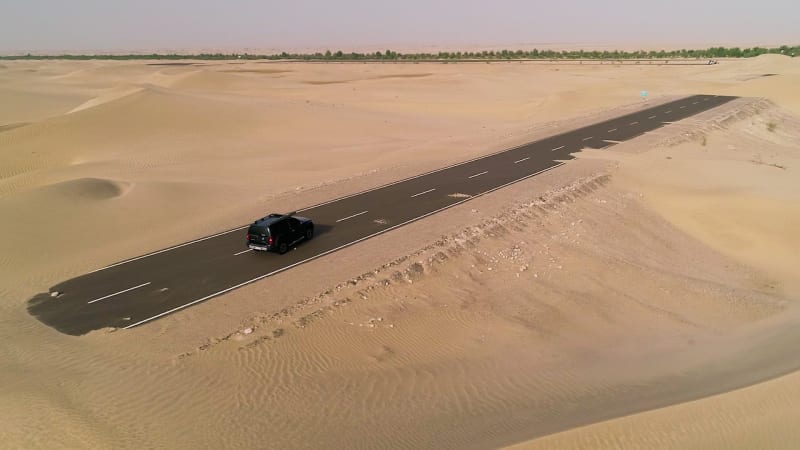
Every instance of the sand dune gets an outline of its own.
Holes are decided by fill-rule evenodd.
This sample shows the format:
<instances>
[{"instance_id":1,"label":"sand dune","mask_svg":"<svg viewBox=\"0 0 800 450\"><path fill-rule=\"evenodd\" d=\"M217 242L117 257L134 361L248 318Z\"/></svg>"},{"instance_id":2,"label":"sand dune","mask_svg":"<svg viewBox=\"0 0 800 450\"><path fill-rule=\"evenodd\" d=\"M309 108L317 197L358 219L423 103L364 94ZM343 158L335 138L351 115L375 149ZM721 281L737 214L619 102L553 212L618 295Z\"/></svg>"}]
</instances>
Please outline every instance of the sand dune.
<instances>
[{"instance_id":1,"label":"sand dune","mask_svg":"<svg viewBox=\"0 0 800 450\"><path fill-rule=\"evenodd\" d=\"M377 80L394 79L416 78L427 77L433 75L432 73L402 73L400 74L391 74L372 76L373 77L368 76L363 78L336 80L313 80L305 81L305 83L316 85L334 84L343 83L351 83L359 81Z\"/></svg>"},{"instance_id":2,"label":"sand dune","mask_svg":"<svg viewBox=\"0 0 800 450\"><path fill-rule=\"evenodd\" d=\"M226 92L249 91L255 90L266 87L263 79L257 77L247 76L248 72L243 73L236 70L228 70L222 71L210 70L198 70L184 77L183 79L176 83L176 87L189 90L206 90L216 92Z\"/></svg>"},{"instance_id":3,"label":"sand dune","mask_svg":"<svg viewBox=\"0 0 800 450\"><path fill-rule=\"evenodd\" d=\"M484 448L516 444L538 448L795 448L800 441L796 433L798 316L798 167L800 136L797 60L774 55L710 66L655 67L577 66L548 67L525 64L236 64L165 66L139 62L8 62L0 72L0 215L0 258L0 441L21 448L169 447L326 448ZM25 300L58 282L116 261L237 226L269 211L291 210L511 146L682 95L698 93L745 95L769 99L744 99L605 151L588 151L563 167L129 332L104 330L79 338L60 335L27 315ZM638 97L643 88L651 93L647 103Z\"/></svg>"},{"instance_id":4,"label":"sand dune","mask_svg":"<svg viewBox=\"0 0 800 450\"><path fill-rule=\"evenodd\" d=\"M125 193L130 186L124 183L101 179L86 178L62 182L40 189L33 195L40 195L46 198L51 197L55 198L60 197L60 201L68 202L89 201L96 201L107 200L119 197Z\"/></svg>"},{"instance_id":5,"label":"sand dune","mask_svg":"<svg viewBox=\"0 0 800 450\"><path fill-rule=\"evenodd\" d=\"M72 109L75 105L87 100L92 95L87 93L45 92L37 92L33 90L25 90L26 86L17 86L0 83L0 127L10 124L36 121L62 114Z\"/></svg>"},{"instance_id":6,"label":"sand dune","mask_svg":"<svg viewBox=\"0 0 800 450\"><path fill-rule=\"evenodd\" d=\"M699 449L750 449L755 448L788 449L795 448L800 440L800 435L795 425L800 418L796 402L800 395L800 374L795 373L737 391L576 429L531 442L508 447L515 449L547 449L558 448L571 449L598 448Z\"/></svg>"},{"instance_id":7,"label":"sand dune","mask_svg":"<svg viewBox=\"0 0 800 450\"><path fill-rule=\"evenodd\" d=\"M109 102L141 91L143 88L122 86L118 88L115 88L100 96L94 98L82 104L68 112L68 114L101 105Z\"/></svg>"}]
</instances>

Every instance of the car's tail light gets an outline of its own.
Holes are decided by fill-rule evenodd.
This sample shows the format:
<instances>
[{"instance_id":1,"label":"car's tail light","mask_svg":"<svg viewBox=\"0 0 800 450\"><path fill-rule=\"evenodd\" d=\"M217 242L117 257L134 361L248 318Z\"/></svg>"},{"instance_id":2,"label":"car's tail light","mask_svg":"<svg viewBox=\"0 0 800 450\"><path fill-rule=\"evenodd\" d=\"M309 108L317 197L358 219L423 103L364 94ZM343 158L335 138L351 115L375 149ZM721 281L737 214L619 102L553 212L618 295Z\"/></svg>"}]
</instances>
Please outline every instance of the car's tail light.
<instances>
[{"instance_id":1,"label":"car's tail light","mask_svg":"<svg viewBox=\"0 0 800 450\"><path fill-rule=\"evenodd\" d=\"M248 242L250 239L250 235L248 232L247 237Z\"/></svg>"},{"instance_id":2,"label":"car's tail light","mask_svg":"<svg viewBox=\"0 0 800 450\"><path fill-rule=\"evenodd\" d=\"M273 243L273 239L271 235L268 239L268 245L272 245Z\"/></svg>"}]
</instances>

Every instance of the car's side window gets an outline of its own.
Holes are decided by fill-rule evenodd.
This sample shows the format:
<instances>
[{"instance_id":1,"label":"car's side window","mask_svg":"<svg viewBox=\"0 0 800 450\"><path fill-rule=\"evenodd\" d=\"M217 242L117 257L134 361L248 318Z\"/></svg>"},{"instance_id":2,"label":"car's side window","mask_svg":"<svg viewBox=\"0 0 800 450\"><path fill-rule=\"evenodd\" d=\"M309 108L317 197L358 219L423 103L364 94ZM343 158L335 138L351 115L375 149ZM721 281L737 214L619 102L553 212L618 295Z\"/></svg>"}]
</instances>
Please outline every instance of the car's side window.
<instances>
[{"instance_id":1,"label":"car's side window","mask_svg":"<svg viewBox=\"0 0 800 450\"><path fill-rule=\"evenodd\" d=\"M283 222L278 222L276 223L275 223L270 227L273 235L278 235L283 233L286 229L285 223Z\"/></svg>"}]
</instances>

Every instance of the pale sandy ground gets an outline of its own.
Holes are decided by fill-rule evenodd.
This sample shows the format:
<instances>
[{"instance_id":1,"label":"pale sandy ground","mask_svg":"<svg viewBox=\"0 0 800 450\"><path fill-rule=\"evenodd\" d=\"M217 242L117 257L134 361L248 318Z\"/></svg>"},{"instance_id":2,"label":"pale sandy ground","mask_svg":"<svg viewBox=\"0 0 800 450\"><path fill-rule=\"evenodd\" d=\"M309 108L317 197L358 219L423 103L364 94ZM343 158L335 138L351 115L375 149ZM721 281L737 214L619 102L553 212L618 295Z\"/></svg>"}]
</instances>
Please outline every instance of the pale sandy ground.
<instances>
[{"instance_id":1,"label":"pale sandy ground","mask_svg":"<svg viewBox=\"0 0 800 450\"><path fill-rule=\"evenodd\" d=\"M3 62L0 71L0 439L8 448L383 447L497 447L549 435L523 444L541 448L797 447L798 366L798 258L800 126L800 62L777 56L699 67L545 67L518 63L466 65L210 64L156 67L139 62ZM639 90L648 89L653 103L687 94L702 93L765 97L769 100L742 100L603 152L590 151L564 167L135 330L68 338L28 317L25 300L56 283L117 260L239 225L266 212L304 206L642 107Z\"/></svg>"}]
</instances>

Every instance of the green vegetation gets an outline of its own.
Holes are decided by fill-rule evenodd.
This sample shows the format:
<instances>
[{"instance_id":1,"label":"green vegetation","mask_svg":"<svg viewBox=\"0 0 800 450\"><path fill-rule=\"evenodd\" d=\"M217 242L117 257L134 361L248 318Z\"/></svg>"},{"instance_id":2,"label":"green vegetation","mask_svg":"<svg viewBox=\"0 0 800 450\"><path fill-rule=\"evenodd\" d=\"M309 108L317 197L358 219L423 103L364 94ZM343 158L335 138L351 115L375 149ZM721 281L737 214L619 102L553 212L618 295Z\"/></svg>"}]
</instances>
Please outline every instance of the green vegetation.
<instances>
[{"instance_id":1,"label":"green vegetation","mask_svg":"<svg viewBox=\"0 0 800 450\"><path fill-rule=\"evenodd\" d=\"M767 128L769 132L774 132L777 126L778 125L774 122L770 122L767 124Z\"/></svg>"},{"instance_id":2,"label":"green vegetation","mask_svg":"<svg viewBox=\"0 0 800 450\"><path fill-rule=\"evenodd\" d=\"M85 55L76 54L48 55L29 54L0 56L0 60L161 60L267 60L334 61L433 61L518 60L522 59L555 60L611 60L634 59L652 60L667 59L700 59L753 57L764 54L782 54L793 57L800 56L800 46L783 46L772 48L755 47L742 49L738 48L712 47L707 49L695 50L623 51L593 51L518 50L503 50L497 51L418 53L401 54L388 49L384 52L364 53L336 51L328 50L324 53L302 54L284 52L277 54L202 53L198 54L107 54Z\"/></svg>"}]
</instances>

